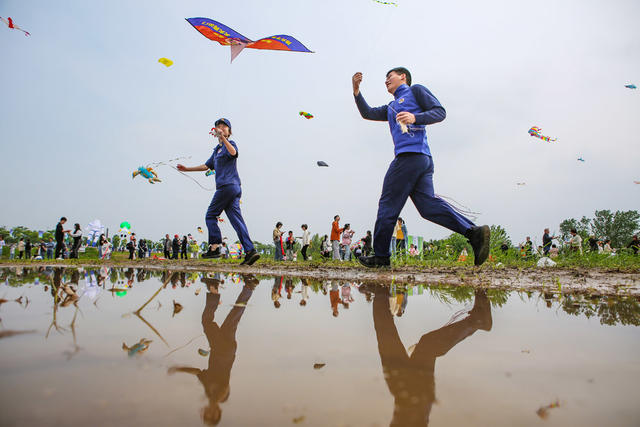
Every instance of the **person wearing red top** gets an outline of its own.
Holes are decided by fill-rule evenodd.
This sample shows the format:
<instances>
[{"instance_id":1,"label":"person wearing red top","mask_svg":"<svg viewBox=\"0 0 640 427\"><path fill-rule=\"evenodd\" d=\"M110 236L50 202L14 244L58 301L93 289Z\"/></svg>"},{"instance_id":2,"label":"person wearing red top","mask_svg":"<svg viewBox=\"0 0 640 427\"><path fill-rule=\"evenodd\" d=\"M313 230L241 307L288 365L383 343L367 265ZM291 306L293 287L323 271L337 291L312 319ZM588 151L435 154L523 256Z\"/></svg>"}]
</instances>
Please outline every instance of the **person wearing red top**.
<instances>
[{"instance_id":1,"label":"person wearing red top","mask_svg":"<svg viewBox=\"0 0 640 427\"><path fill-rule=\"evenodd\" d=\"M331 238L330 238L332 246L333 257L331 258L334 260L340 260L340 254L339 250L340 244L339 245L340 235L344 229L339 227L340 216L336 215L332 224L331 234Z\"/></svg>"}]
</instances>

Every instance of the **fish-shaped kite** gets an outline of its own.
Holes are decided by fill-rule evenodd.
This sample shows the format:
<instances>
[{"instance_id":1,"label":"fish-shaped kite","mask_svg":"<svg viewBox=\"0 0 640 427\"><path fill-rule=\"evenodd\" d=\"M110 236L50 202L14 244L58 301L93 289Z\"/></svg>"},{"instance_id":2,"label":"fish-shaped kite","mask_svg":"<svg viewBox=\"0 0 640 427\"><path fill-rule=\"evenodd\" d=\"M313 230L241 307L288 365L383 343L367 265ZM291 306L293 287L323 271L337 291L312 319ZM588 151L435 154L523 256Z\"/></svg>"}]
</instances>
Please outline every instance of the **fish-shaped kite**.
<instances>
[{"instance_id":1,"label":"fish-shaped kite","mask_svg":"<svg viewBox=\"0 0 640 427\"><path fill-rule=\"evenodd\" d=\"M317 161L317 166L322 167L327 167L329 166L326 162L322 161Z\"/></svg>"},{"instance_id":2,"label":"fish-shaped kite","mask_svg":"<svg viewBox=\"0 0 640 427\"><path fill-rule=\"evenodd\" d=\"M301 112L300 110L299 115L305 117L307 119L311 119L315 117L310 113L302 111Z\"/></svg>"},{"instance_id":3,"label":"fish-shaped kite","mask_svg":"<svg viewBox=\"0 0 640 427\"><path fill-rule=\"evenodd\" d=\"M1 20L11 29L13 29L21 31L26 34L24 35L26 36L30 36L30 33L26 31L15 25L11 17L6 18L0 17L0 21Z\"/></svg>"},{"instance_id":4,"label":"fish-shaped kite","mask_svg":"<svg viewBox=\"0 0 640 427\"><path fill-rule=\"evenodd\" d=\"M260 49L265 50L279 50L297 52L313 53L294 37L287 35L276 35L253 41L221 23L208 18L198 17L194 18L185 18L191 25L205 37L220 44L231 48L231 63L235 59L244 48Z\"/></svg>"},{"instance_id":5,"label":"fish-shaped kite","mask_svg":"<svg viewBox=\"0 0 640 427\"><path fill-rule=\"evenodd\" d=\"M167 67L171 67L169 66L173 65L173 61L167 58L163 58L165 57L158 59L158 62L166 66Z\"/></svg>"},{"instance_id":6,"label":"fish-shaped kite","mask_svg":"<svg viewBox=\"0 0 640 427\"><path fill-rule=\"evenodd\" d=\"M552 138L548 136L542 135L541 130L542 132L542 129L536 126L531 127L528 132L531 136L536 137L544 141L549 142L553 142L557 140L557 138Z\"/></svg>"},{"instance_id":7,"label":"fish-shaped kite","mask_svg":"<svg viewBox=\"0 0 640 427\"><path fill-rule=\"evenodd\" d=\"M625 85L625 87L631 89L635 89L637 88L635 84L627 84L629 85Z\"/></svg>"}]
</instances>

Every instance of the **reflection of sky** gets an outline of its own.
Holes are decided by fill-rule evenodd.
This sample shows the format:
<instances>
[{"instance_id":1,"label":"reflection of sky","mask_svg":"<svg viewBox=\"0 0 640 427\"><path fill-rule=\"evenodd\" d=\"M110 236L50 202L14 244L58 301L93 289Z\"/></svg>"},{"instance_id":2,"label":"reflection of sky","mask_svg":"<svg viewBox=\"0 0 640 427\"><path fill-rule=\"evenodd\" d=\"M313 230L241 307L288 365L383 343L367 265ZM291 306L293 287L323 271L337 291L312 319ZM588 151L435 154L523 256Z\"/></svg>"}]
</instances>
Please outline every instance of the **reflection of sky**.
<instances>
[{"instance_id":1,"label":"reflection of sky","mask_svg":"<svg viewBox=\"0 0 640 427\"><path fill-rule=\"evenodd\" d=\"M84 225L98 217L114 232L121 220L129 220L140 236L158 239L168 232L186 234L201 226L210 195L166 166L158 169L162 183L152 186L130 174L139 164L190 155L192 164L207 160L212 147L207 131L218 116L230 117L240 153L239 168L243 183L243 211L254 240L269 242L272 225L281 220L287 229L298 230L301 223L308 223L311 233L329 233L331 219L337 212L359 235L373 227L382 178L393 153L386 125L362 121L350 96L352 72L364 71L363 93L373 106L390 100L383 87L384 73L393 66L404 65L439 98L449 113L446 121L428 130L436 167L435 190L483 213L479 221L504 225L516 242L528 235L539 238L544 227L554 228L566 217L592 216L595 209L636 209L637 158L635 141L639 94L623 87L639 77L640 53L636 18L640 13L638 1L592 2L545 0L530 4L508 1L438 3L406 1L395 7L368 2L261 2L240 0L221 8L208 1L174 2L28 2L5 0L0 12L31 32L31 37L1 27L0 47L3 53L2 79L7 83L0 99L1 157L8 160L0 171L0 181L6 184L20 175L20 185L3 187L3 222L7 225L23 224L36 229L51 229L62 214ZM282 32L299 38L314 54L245 50L229 65L229 49L204 39L183 18L208 15L253 39ZM449 231L420 219L411 203L402 213L411 233L440 238ZM44 184L52 172L24 173L36 159L46 158L63 186L56 192ZM559 141L551 144L530 137L526 131L534 124ZM37 206L57 207L49 218L39 209L23 209L34 200ZM164 56L176 62L169 69L156 62ZM302 109L316 116L307 121L297 114ZM328 161L330 168L316 168L316 160ZM212 179L193 173L204 184L211 185ZM227 222L222 233L236 239ZM515 182L527 182L527 187L516 188Z\"/></svg>"},{"instance_id":2,"label":"reflection of sky","mask_svg":"<svg viewBox=\"0 0 640 427\"><path fill-rule=\"evenodd\" d=\"M144 321L133 314L163 285L156 277L138 283L121 299L104 291L96 302L81 297L74 329L80 350L70 362L63 353L74 347L69 326L76 312L73 305L57 309L57 321L62 330L44 337L51 321L52 296L40 286L0 289L0 294L10 301L24 294L31 302L27 308L11 302L2 305L2 322L4 329L35 329L37 333L3 339L0 348L0 372L3 376L0 398L10 411L3 411L3 422L29 425L42 424L44 420L65 419L67 424L79 424L96 417L109 425L127 419L126 424L197 425L205 394L199 382L188 375L167 375L167 367L178 365L206 369L208 359L199 355L197 349L209 349L200 324L207 291L200 281L188 288L164 288L140 313ZM479 330L436 359L435 372L437 404L433 406L430 425L532 425L539 422L534 410L558 398L567 404L551 412L550 421L565 425L628 425L639 417L634 391L640 376L637 362L640 328L625 326L601 326L597 317L569 316L555 302L549 310L544 301L512 293L503 307L492 307L492 331ZM306 424L386 425L391 418L393 399L383 378L372 314L372 305L355 286L333 280L327 289L344 290L348 285L353 301L346 310L341 304L339 316L333 318L329 295L310 291L306 306L300 306L302 283L296 282L292 299L281 298L281 308L275 309L271 301L272 278L266 278L256 287L239 322L236 337L238 348L231 373L230 398L221 404L223 423L254 425L257 415L265 425L285 425L297 416L306 415ZM395 286L409 300L403 315L394 319L403 346L410 349L425 334L439 328L473 300L448 304L427 288L404 288ZM214 319L220 326L243 288L230 275L219 274L221 299ZM142 338L152 339L148 352L129 360L121 345L137 343ZM184 309L172 318L172 300L182 303ZM105 396L117 396L120 403L113 406ZM321 370L313 370L313 363L327 363ZM73 411L69 406L68 396L73 395ZM168 342L166 346L150 325ZM252 411L247 411L246 402L252 402ZM104 287L114 286L108 278Z\"/></svg>"}]
</instances>

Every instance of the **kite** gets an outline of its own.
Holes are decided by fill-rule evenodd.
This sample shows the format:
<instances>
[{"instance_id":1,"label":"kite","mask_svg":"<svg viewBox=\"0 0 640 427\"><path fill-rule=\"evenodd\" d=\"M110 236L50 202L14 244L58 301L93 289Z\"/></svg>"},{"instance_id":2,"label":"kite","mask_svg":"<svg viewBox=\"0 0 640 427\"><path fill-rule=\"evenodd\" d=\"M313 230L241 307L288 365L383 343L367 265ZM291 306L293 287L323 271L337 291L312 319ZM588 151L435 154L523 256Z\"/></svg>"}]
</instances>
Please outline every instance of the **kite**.
<instances>
[{"instance_id":1,"label":"kite","mask_svg":"<svg viewBox=\"0 0 640 427\"><path fill-rule=\"evenodd\" d=\"M625 85L625 87L631 89L635 89L637 88L635 84L627 84L629 85Z\"/></svg>"},{"instance_id":2,"label":"kite","mask_svg":"<svg viewBox=\"0 0 640 427\"><path fill-rule=\"evenodd\" d=\"M310 113L302 111L300 111L299 114L300 116L304 116L307 119L311 119L315 117Z\"/></svg>"},{"instance_id":3,"label":"kite","mask_svg":"<svg viewBox=\"0 0 640 427\"><path fill-rule=\"evenodd\" d=\"M636 180L632 181L635 183L633 184L640 184L640 181L635 181Z\"/></svg>"},{"instance_id":4,"label":"kite","mask_svg":"<svg viewBox=\"0 0 640 427\"><path fill-rule=\"evenodd\" d=\"M317 166L322 167L327 167L329 166L326 162L322 161L317 161Z\"/></svg>"},{"instance_id":5,"label":"kite","mask_svg":"<svg viewBox=\"0 0 640 427\"><path fill-rule=\"evenodd\" d=\"M230 46L231 52L231 63L237 57L244 48L248 48L266 50L279 50L297 52L313 53L300 42L294 38L288 35L276 35L260 39L255 41L251 40L230 28L218 22L208 18L196 17L197 18L185 18L193 27L205 37L224 46Z\"/></svg>"},{"instance_id":6,"label":"kite","mask_svg":"<svg viewBox=\"0 0 640 427\"><path fill-rule=\"evenodd\" d=\"M23 32L24 34L25 32L25 36L30 36L30 33L26 31L15 25L12 19L13 18L8 17L7 19L0 17L0 21L1 20L11 29L15 29Z\"/></svg>"},{"instance_id":7,"label":"kite","mask_svg":"<svg viewBox=\"0 0 640 427\"><path fill-rule=\"evenodd\" d=\"M378 0L372 0L380 4L387 5L392 5L397 7L397 3L393 2L389 2Z\"/></svg>"},{"instance_id":8,"label":"kite","mask_svg":"<svg viewBox=\"0 0 640 427\"><path fill-rule=\"evenodd\" d=\"M120 225L119 233L125 233L129 234L130 232L131 226L129 222L125 221L122 221Z\"/></svg>"},{"instance_id":9,"label":"kite","mask_svg":"<svg viewBox=\"0 0 640 427\"><path fill-rule=\"evenodd\" d=\"M167 58L163 58L165 57L158 59L158 62L166 66L167 67L171 67L169 66L173 65L173 61Z\"/></svg>"},{"instance_id":10,"label":"kite","mask_svg":"<svg viewBox=\"0 0 640 427\"><path fill-rule=\"evenodd\" d=\"M524 182L519 182L515 184L518 186L524 186L527 184Z\"/></svg>"},{"instance_id":11,"label":"kite","mask_svg":"<svg viewBox=\"0 0 640 427\"><path fill-rule=\"evenodd\" d=\"M533 127L529 129L528 133L532 136L536 137L547 142L554 142L558 139L556 138L552 138L541 134L542 129L536 126L533 126Z\"/></svg>"},{"instance_id":12,"label":"kite","mask_svg":"<svg viewBox=\"0 0 640 427\"><path fill-rule=\"evenodd\" d=\"M141 175L148 180L149 183L153 184L156 182L161 182L161 180L157 177L157 173L154 171L152 167L148 166L146 167L140 166L137 170L132 173L132 179L139 175Z\"/></svg>"},{"instance_id":13,"label":"kite","mask_svg":"<svg viewBox=\"0 0 640 427\"><path fill-rule=\"evenodd\" d=\"M585 160L581 157L577 158L577 160L581 162L585 162Z\"/></svg>"}]
</instances>

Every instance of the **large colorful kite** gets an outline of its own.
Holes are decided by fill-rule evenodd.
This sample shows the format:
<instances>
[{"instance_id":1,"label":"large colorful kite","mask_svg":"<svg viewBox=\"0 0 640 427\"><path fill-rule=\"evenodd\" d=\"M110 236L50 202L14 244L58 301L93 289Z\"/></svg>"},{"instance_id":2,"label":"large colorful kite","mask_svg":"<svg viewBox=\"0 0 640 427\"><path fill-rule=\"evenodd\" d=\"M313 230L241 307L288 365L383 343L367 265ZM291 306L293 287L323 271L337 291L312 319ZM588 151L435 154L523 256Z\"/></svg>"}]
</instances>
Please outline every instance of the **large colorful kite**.
<instances>
[{"instance_id":1,"label":"large colorful kite","mask_svg":"<svg viewBox=\"0 0 640 427\"><path fill-rule=\"evenodd\" d=\"M251 40L223 24L208 18L197 17L195 18L185 18L191 25L205 37L220 44L231 48L231 63L235 59L244 48L260 49L265 50L278 50L300 52L313 53L300 42L294 38L288 35L276 35L260 39L255 41Z\"/></svg>"},{"instance_id":2,"label":"large colorful kite","mask_svg":"<svg viewBox=\"0 0 640 427\"><path fill-rule=\"evenodd\" d=\"M531 136L536 137L544 141L549 142L554 142L558 139L556 138L552 138L548 136L542 135L541 130L542 132L542 129L536 126L531 127L528 132Z\"/></svg>"},{"instance_id":3,"label":"large colorful kite","mask_svg":"<svg viewBox=\"0 0 640 427\"><path fill-rule=\"evenodd\" d=\"M13 29L21 31L26 34L24 35L26 36L30 36L30 33L26 31L15 25L11 17L6 18L0 17L0 21L1 20L11 29Z\"/></svg>"}]
</instances>

